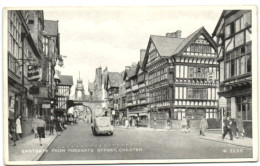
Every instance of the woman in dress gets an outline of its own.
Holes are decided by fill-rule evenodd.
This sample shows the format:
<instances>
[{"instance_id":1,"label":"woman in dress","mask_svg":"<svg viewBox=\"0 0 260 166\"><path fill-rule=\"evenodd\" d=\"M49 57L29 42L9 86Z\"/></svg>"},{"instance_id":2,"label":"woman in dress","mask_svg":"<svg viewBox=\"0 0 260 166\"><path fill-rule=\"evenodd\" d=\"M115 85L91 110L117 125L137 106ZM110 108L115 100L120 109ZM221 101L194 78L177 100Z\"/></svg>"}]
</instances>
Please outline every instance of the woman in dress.
<instances>
[{"instance_id":1,"label":"woman in dress","mask_svg":"<svg viewBox=\"0 0 260 166\"><path fill-rule=\"evenodd\" d=\"M22 134L21 121L21 115L18 115L16 119L16 132L18 139L22 139Z\"/></svg>"},{"instance_id":2,"label":"woman in dress","mask_svg":"<svg viewBox=\"0 0 260 166\"><path fill-rule=\"evenodd\" d=\"M37 132L39 137L40 146L42 146L41 139L41 138L45 138L45 134L46 124L42 117L40 116L38 120L39 121L36 121Z\"/></svg>"},{"instance_id":3,"label":"woman in dress","mask_svg":"<svg viewBox=\"0 0 260 166\"><path fill-rule=\"evenodd\" d=\"M32 122L32 126L34 134L35 134L35 138L38 138L37 130L36 123L38 119L38 115L36 115Z\"/></svg>"},{"instance_id":4,"label":"woman in dress","mask_svg":"<svg viewBox=\"0 0 260 166\"><path fill-rule=\"evenodd\" d=\"M58 117L55 121L55 128L58 135L61 135L62 127L61 129L60 117Z\"/></svg>"}]
</instances>

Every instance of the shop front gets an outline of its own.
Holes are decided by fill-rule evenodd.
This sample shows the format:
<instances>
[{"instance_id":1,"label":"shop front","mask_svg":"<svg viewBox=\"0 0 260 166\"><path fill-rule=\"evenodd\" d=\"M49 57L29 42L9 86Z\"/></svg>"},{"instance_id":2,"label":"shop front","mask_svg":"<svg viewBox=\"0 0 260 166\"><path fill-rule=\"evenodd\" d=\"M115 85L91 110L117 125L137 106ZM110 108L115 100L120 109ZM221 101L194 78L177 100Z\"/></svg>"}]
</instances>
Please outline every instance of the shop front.
<instances>
[{"instance_id":1,"label":"shop front","mask_svg":"<svg viewBox=\"0 0 260 166\"><path fill-rule=\"evenodd\" d=\"M129 109L128 115L130 118L131 119L135 119L136 123L136 126L144 127L148 127L148 119L149 115L148 111L151 109L144 107L137 107L133 109Z\"/></svg>"},{"instance_id":2,"label":"shop front","mask_svg":"<svg viewBox=\"0 0 260 166\"><path fill-rule=\"evenodd\" d=\"M241 121L245 132L245 136L248 137L252 137L252 115L253 117L252 110L252 93L251 84L247 86L236 88L234 88L231 90L219 93L219 95L224 96L227 101L227 106L224 110L224 116L230 116L232 121L233 121L233 131L234 133L237 125L237 122Z\"/></svg>"},{"instance_id":3,"label":"shop front","mask_svg":"<svg viewBox=\"0 0 260 166\"><path fill-rule=\"evenodd\" d=\"M150 127L153 128L155 127L154 124L155 126L155 122L156 120L156 128L159 129L164 129L168 127L166 126L170 124L167 124L167 120L171 117L170 107L155 107L150 113Z\"/></svg>"},{"instance_id":4,"label":"shop front","mask_svg":"<svg viewBox=\"0 0 260 166\"><path fill-rule=\"evenodd\" d=\"M172 128L180 128L181 122L181 121L184 117L187 119L189 127L192 129L196 129L196 130L200 128L200 122L203 117L205 117L208 123L209 130L210 129L220 129L221 127L221 120L219 110L216 108L175 108L172 123Z\"/></svg>"}]
</instances>

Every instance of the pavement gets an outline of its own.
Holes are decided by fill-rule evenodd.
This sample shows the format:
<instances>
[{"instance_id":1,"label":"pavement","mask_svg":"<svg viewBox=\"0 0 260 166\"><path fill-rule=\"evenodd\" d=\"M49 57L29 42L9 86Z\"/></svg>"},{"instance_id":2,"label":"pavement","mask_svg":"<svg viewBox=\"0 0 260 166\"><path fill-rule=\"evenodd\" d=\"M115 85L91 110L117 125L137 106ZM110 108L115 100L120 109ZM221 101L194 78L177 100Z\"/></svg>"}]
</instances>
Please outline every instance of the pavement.
<instances>
[{"instance_id":1,"label":"pavement","mask_svg":"<svg viewBox=\"0 0 260 166\"><path fill-rule=\"evenodd\" d=\"M201 136L197 133L199 133L199 130L191 130L191 133L194 133L195 136L196 134L199 138L207 140L229 144L243 147L252 148L253 144L252 138L244 137L245 138L238 137L240 138L236 138L236 136L233 136L233 140L230 140L230 138L228 134L226 136L224 140L222 140L222 133L221 129L209 129L205 134L205 136ZM116 126L116 128L120 128L128 130L133 130L146 131L161 132L165 131L170 132L181 132L180 129L157 129L145 127L130 127L126 128L125 126Z\"/></svg>"},{"instance_id":2,"label":"pavement","mask_svg":"<svg viewBox=\"0 0 260 166\"><path fill-rule=\"evenodd\" d=\"M130 128L126 129L122 127L115 127L113 136L104 135L96 136L93 135L89 124L84 123L80 123L77 125L71 125L63 132L61 136L57 137L53 143L49 147L47 151L40 159L42 161L55 161L78 160L132 160L155 159L213 159L236 158L252 158L253 152L252 148L230 144L227 144L226 141L222 142L215 141L213 144L211 140L202 139L197 132L182 133L178 131L170 130L157 130L146 128Z\"/></svg>"},{"instance_id":3,"label":"pavement","mask_svg":"<svg viewBox=\"0 0 260 166\"><path fill-rule=\"evenodd\" d=\"M13 146L13 141L9 140L9 161L38 161L41 157L46 151L50 145L55 139L57 135L54 132L54 135L49 135L49 131L45 131L46 134L44 139L42 139L42 146L40 146L39 139L34 137L34 134L32 134L23 138L23 139L16 141L16 146Z\"/></svg>"}]
</instances>

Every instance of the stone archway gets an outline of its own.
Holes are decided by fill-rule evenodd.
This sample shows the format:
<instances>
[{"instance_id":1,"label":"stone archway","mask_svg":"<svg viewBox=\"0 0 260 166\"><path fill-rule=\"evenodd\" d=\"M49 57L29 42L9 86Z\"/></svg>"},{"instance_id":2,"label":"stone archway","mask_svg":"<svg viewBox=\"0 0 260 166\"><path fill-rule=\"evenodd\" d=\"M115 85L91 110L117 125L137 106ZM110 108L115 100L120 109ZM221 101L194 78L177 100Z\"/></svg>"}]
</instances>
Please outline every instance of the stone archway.
<instances>
[{"instance_id":1,"label":"stone archway","mask_svg":"<svg viewBox=\"0 0 260 166\"><path fill-rule=\"evenodd\" d=\"M91 113L91 121L93 121L96 116L103 116L104 113L102 109L102 101L86 100L74 100L75 103L82 103L82 105L80 106L82 106L89 109Z\"/></svg>"}]
</instances>

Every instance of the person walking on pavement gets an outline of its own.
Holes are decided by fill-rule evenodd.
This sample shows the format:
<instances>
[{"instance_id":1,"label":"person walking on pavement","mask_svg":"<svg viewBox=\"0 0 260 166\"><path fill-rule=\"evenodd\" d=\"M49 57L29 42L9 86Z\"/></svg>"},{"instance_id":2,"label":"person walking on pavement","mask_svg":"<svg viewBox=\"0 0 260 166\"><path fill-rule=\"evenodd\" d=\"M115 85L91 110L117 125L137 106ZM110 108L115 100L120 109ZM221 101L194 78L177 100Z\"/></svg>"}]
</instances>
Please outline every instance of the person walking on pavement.
<instances>
[{"instance_id":1,"label":"person walking on pavement","mask_svg":"<svg viewBox=\"0 0 260 166\"><path fill-rule=\"evenodd\" d=\"M224 122L224 132L222 136L222 139L223 141L227 133L231 134L230 135L230 140L233 140L232 127L231 129L232 122L229 116L226 118L225 118L223 122Z\"/></svg>"},{"instance_id":2,"label":"person walking on pavement","mask_svg":"<svg viewBox=\"0 0 260 166\"><path fill-rule=\"evenodd\" d=\"M38 119L38 115L36 115L34 119L33 117L32 126L32 128L35 135L35 138L38 138L37 128L36 127L36 123Z\"/></svg>"},{"instance_id":3,"label":"person walking on pavement","mask_svg":"<svg viewBox=\"0 0 260 166\"><path fill-rule=\"evenodd\" d=\"M125 118L125 127L128 128L129 127L129 123L128 118Z\"/></svg>"},{"instance_id":4,"label":"person walking on pavement","mask_svg":"<svg viewBox=\"0 0 260 166\"><path fill-rule=\"evenodd\" d=\"M206 129L208 128L208 124L206 119L204 115L202 119L200 122L200 135L205 136Z\"/></svg>"},{"instance_id":5,"label":"person walking on pavement","mask_svg":"<svg viewBox=\"0 0 260 166\"><path fill-rule=\"evenodd\" d=\"M133 117L132 122L132 127L135 128L135 124L136 122L135 117Z\"/></svg>"},{"instance_id":6,"label":"person walking on pavement","mask_svg":"<svg viewBox=\"0 0 260 166\"><path fill-rule=\"evenodd\" d=\"M49 124L50 130L50 134L48 135L54 135L53 131L54 127L54 122L55 124L53 115L51 115L50 118Z\"/></svg>"},{"instance_id":7,"label":"person walking on pavement","mask_svg":"<svg viewBox=\"0 0 260 166\"><path fill-rule=\"evenodd\" d=\"M155 131L157 127L156 119L157 120L155 116L154 117L154 127Z\"/></svg>"},{"instance_id":8,"label":"person walking on pavement","mask_svg":"<svg viewBox=\"0 0 260 166\"><path fill-rule=\"evenodd\" d=\"M171 127L171 121L169 115L167 118L167 128L170 129Z\"/></svg>"},{"instance_id":9,"label":"person walking on pavement","mask_svg":"<svg viewBox=\"0 0 260 166\"><path fill-rule=\"evenodd\" d=\"M243 138L244 138L244 134L245 130L244 132L243 122L241 116L241 114L238 114L238 116L236 120L236 136L238 139L240 134L242 137Z\"/></svg>"},{"instance_id":10,"label":"person walking on pavement","mask_svg":"<svg viewBox=\"0 0 260 166\"><path fill-rule=\"evenodd\" d=\"M40 116L37 122L36 123L37 131L39 138L40 146L42 146L41 139L41 138L45 138L45 134L46 124L42 117Z\"/></svg>"},{"instance_id":11,"label":"person walking on pavement","mask_svg":"<svg viewBox=\"0 0 260 166\"><path fill-rule=\"evenodd\" d=\"M16 119L16 132L18 139L22 139L22 134L21 121L21 115L18 115Z\"/></svg>"},{"instance_id":12,"label":"person walking on pavement","mask_svg":"<svg viewBox=\"0 0 260 166\"><path fill-rule=\"evenodd\" d=\"M58 135L62 135L61 134L62 129L60 121L60 117L58 117L55 121L55 128Z\"/></svg>"},{"instance_id":13,"label":"person walking on pavement","mask_svg":"<svg viewBox=\"0 0 260 166\"><path fill-rule=\"evenodd\" d=\"M184 115L181 122L181 132L183 132L187 133L187 120Z\"/></svg>"}]
</instances>

